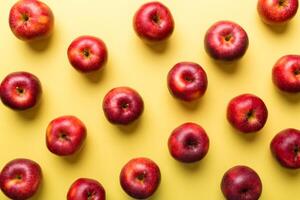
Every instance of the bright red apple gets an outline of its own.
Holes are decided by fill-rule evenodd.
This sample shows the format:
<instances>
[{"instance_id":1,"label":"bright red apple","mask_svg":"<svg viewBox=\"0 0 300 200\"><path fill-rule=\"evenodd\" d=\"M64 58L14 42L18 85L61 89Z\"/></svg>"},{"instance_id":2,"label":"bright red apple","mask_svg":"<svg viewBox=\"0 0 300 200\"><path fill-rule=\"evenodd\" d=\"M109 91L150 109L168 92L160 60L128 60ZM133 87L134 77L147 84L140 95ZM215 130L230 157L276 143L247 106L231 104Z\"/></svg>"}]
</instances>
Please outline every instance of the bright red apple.
<instances>
[{"instance_id":1,"label":"bright red apple","mask_svg":"<svg viewBox=\"0 0 300 200\"><path fill-rule=\"evenodd\" d=\"M136 13L134 17L133 23L135 31L138 35L138 36L146 41L151 42L156 42L160 41L165 40L169 37L170 37L173 32L174 28L174 21L172 15L170 11L166 6L159 2L150 2L141 6L137 12Z\"/></svg>"},{"instance_id":2,"label":"bright red apple","mask_svg":"<svg viewBox=\"0 0 300 200\"><path fill-rule=\"evenodd\" d=\"M27 41L40 39L45 38L50 36L52 32L54 24L54 17L52 12L50 8L44 3L40 1L36 0L20 0L11 8L9 16L9 24L12 31L16 37L22 40Z\"/></svg>"},{"instance_id":3,"label":"bright red apple","mask_svg":"<svg viewBox=\"0 0 300 200\"><path fill-rule=\"evenodd\" d=\"M15 110L25 110L34 107L39 101L42 91L41 84L38 78L34 75L30 73L26 72L13 72L15 73L11 73L5 77L1 83L0 88L0 97L3 104Z\"/></svg>"},{"instance_id":4,"label":"bright red apple","mask_svg":"<svg viewBox=\"0 0 300 200\"><path fill-rule=\"evenodd\" d=\"M142 98L134 89L127 87L118 87L109 91L106 95L103 100L103 105L102 105L104 113L108 121L114 124L125 125L132 123L134 121L139 118L142 113L144 108L144 104Z\"/></svg>"},{"instance_id":5,"label":"bright red apple","mask_svg":"<svg viewBox=\"0 0 300 200\"><path fill-rule=\"evenodd\" d=\"M47 128L46 133L46 144L48 149L53 153L60 156L66 156L71 155L78 151L81 147L85 139L87 134L86 132L86 128L83 122L74 116L63 116L55 119L50 122Z\"/></svg>"},{"instance_id":6,"label":"bright red apple","mask_svg":"<svg viewBox=\"0 0 300 200\"><path fill-rule=\"evenodd\" d=\"M206 73L201 66L195 63L191 62L182 62L178 63L169 71L167 80L168 82L168 86L169 90L173 96L179 99L186 101L192 101L198 99L202 96L203 96L207 88L208 80L207 82L207 77Z\"/></svg>"},{"instance_id":7,"label":"bright red apple","mask_svg":"<svg viewBox=\"0 0 300 200\"><path fill-rule=\"evenodd\" d=\"M276 63L273 68L272 73L273 83L281 90L286 92L295 93L300 92L300 56L298 55L288 55L281 57Z\"/></svg>"},{"instance_id":8,"label":"bright red apple","mask_svg":"<svg viewBox=\"0 0 300 200\"><path fill-rule=\"evenodd\" d=\"M295 169L299 169L300 167L300 130L290 128L281 131L273 138L270 147L273 154L281 165L287 168Z\"/></svg>"},{"instance_id":9,"label":"bright red apple","mask_svg":"<svg viewBox=\"0 0 300 200\"><path fill-rule=\"evenodd\" d=\"M76 38L70 45L67 52L69 61L72 66L79 71L84 73L98 70L102 68L106 62L107 61L107 57L108 55L106 46L104 42L100 39L96 37L92 36L81 36L77 38Z\"/></svg>"},{"instance_id":10,"label":"bright red apple","mask_svg":"<svg viewBox=\"0 0 300 200\"><path fill-rule=\"evenodd\" d=\"M14 200L25 200L33 196L37 191L39 187L42 180L42 173L41 168L38 163L28 159L15 159L6 164L2 170L0 174L0 187L4 194L8 197Z\"/></svg>"},{"instance_id":11,"label":"bright red apple","mask_svg":"<svg viewBox=\"0 0 300 200\"><path fill-rule=\"evenodd\" d=\"M233 22L229 21L219 21L211 26L206 33L204 41L205 47L206 52L213 58L218 60L229 61L236 60L240 58L245 54L248 47L249 41L248 36L245 30L239 25Z\"/></svg>"},{"instance_id":12,"label":"bright red apple","mask_svg":"<svg viewBox=\"0 0 300 200\"><path fill-rule=\"evenodd\" d=\"M67 194L67 200L105 200L106 198L106 194L104 189L102 185L97 181L92 179L84 178L79 178L81 179L77 179L71 186Z\"/></svg>"},{"instance_id":13,"label":"bright red apple","mask_svg":"<svg viewBox=\"0 0 300 200\"><path fill-rule=\"evenodd\" d=\"M224 175L221 184L221 189L223 193L223 194L227 200L258 200L261 195L262 191L262 183L259 176L258 175L254 170L246 166L235 166L227 171Z\"/></svg>"},{"instance_id":14,"label":"bright red apple","mask_svg":"<svg viewBox=\"0 0 300 200\"><path fill-rule=\"evenodd\" d=\"M258 97L254 95L250 94L244 94L236 97L231 100L228 105L227 110L227 118L231 125L237 129L242 132L247 133L255 132L261 130L264 126L267 120L268 115L268 111L266 106L264 102Z\"/></svg>"},{"instance_id":15,"label":"bright red apple","mask_svg":"<svg viewBox=\"0 0 300 200\"><path fill-rule=\"evenodd\" d=\"M209 139L204 129L200 126L194 123L184 123L171 132L172 133L169 138L168 143L169 150L172 156L177 160L183 162L190 163L195 162L200 160L207 154L209 147Z\"/></svg>"},{"instance_id":16,"label":"bright red apple","mask_svg":"<svg viewBox=\"0 0 300 200\"><path fill-rule=\"evenodd\" d=\"M154 194L160 184L161 176L160 170L156 163L151 160L147 158L136 158L129 161L122 169L120 175L120 183L124 191L130 196L136 199L144 199L148 198Z\"/></svg>"},{"instance_id":17,"label":"bright red apple","mask_svg":"<svg viewBox=\"0 0 300 200\"><path fill-rule=\"evenodd\" d=\"M263 22L270 25L279 25L284 24L291 20L296 14L298 9L298 0L258 0L257 7L258 12Z\"/></svg>"}]
</instances>

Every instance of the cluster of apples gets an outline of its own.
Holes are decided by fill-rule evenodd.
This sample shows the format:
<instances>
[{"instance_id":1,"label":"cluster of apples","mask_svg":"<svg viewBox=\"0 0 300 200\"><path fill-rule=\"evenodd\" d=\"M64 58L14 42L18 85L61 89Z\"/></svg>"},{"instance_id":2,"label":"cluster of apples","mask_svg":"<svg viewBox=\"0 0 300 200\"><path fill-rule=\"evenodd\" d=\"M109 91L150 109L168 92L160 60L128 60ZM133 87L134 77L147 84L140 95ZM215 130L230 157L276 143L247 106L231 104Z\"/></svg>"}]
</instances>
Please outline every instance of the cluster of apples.
<instances>
[{"instance_id":1,"label":"cluster of apples","mask_svg":"<svg viewBox=\"0 0 300 200\"><path fill-rule=\"evenodd\" d=\"M20 0L11 9L9 17L9 24L12 31L19 39L26 41L36 40L50 36L54 26L54 17L50 8L45 4L37 0ZM230 21L221 21L212 25L205 34L204 45L207 53L214 59L228 62L239 59L246 53L249 42L247 32L239 25ZM24 200L33 196L38 189L42 178L42 170L36 162L28 159L15 159L6 164L0 173L0 187L6 196L15 200ZM83 122L75 116L62 116L50 121L46 131L46 144L50 152L60 156L69 156L79 151L87 135L87 129ZM120 183L125 192L132 197L138 199L144 199L150 197L157 189L160 183L161 175L158 165L150 159L141 157L130 160L122 169L120 175ZM170 37L174 29L174 21L170 10L160 2L151 2L142 5L135 15L133 20L134 28L138 36L146 42L151 44L163 41ZM2 103L14 110L25 110L36 106L42 93L41 83L36 76L28 72L15 72L6 76L0 86L0 95ZM200 161L207 154L209 147L209 138L205 131L200 125L193 123L185 123L173 130L169 138L168 143L170 154L178 161L188 163ZM191 62L179 62L168 73L167 81L169 90L174 97L187 102L195 101L205 94L208 83L207 75L204 70L199 64ZM266 106L262 99L252 94L241 94L230 101L227 108L227 119L231 125L243 133L252 133L261 130L267 121L268 111ZM110 123L118 125L127 125L138 119L143 112L144 108L143 100L137 91L129 87L118 87L109 91L104 98L102 104L104 115ZM77 70L84 73L100 70L104 66L108 56L106 45L101 39L93 36L80 36L71 43L67 51L68 58L72 66ZM252 169L246 166L235 166L227 171L224 175L221 184L221 189L226 199L231 200L258 200L262 191L262 183L257 173ZM300 131L292 128L279 132L273 139L271 143L271 151L282 166L295 169L300 168ZM279 59L274 66L272 75L274 84L282 91L293 93L300 92L300 55L287 55ZM298 0L258 0L257 9L263 21L270 25L279 25L287 23L296 13L298 8ZM67 194L67 200L105 200L105 191L103 187L98 181L87 178L79 178L71 186Z\"/></svg>"}]
</instances>

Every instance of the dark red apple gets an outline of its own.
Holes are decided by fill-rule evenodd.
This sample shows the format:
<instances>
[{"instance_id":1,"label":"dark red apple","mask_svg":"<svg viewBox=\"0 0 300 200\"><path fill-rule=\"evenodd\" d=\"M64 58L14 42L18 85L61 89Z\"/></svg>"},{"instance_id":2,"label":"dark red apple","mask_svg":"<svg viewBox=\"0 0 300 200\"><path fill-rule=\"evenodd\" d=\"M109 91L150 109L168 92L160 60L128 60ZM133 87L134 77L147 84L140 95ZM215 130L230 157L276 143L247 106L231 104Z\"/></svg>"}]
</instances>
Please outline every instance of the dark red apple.
<instances>
[{"instance_id":1,"label":"dark red apple","mask_svg":"<svg viewBox=\"0 0 300 200\"><path fill-rule=\"evenodd\" d=\"M281 131L274 137L271 143L270 147L273 154L281 165L287 168L295 169L299 169L300 167L300 131L296 129L289 128Z\"/></svg>"},{"instance_id":2,"label":"dark red apple","mask_svg":"<svg viewBox=\"0 0 300 200\"><path fill-rule=\"evenodd\" d=\"M276 63L273 68L272 74L273 82L279 89L286 92L295 93L300 92L300 56L298 55L288 55L281 57Z\"/></svg>"},{"instance_id":3,"label":"dark red apple","mask_svg":"<svg viewBox=\"0 0 300 200\"><path fill-rule=\"evenodd\" d=\"M219 21L211 26L206 33L204 41L205 47L206 52L213 58L218 60L229 61L236 60L240 58L245 54L248 47L249 41L248 36L245 30L239 25L233 22L229 21Z\"/></svg>"},{"instance_id":4,"label":"dark red apple","mask_svg":"<svg viewBox=\"0 0 300 200\"><path fill-rule=\"evenodd\" d=\"M296 14L298 9L298 0L258 0L257 7L258 12L263 22L270 25L277 25L284 24L291 20Z\"/></svg>"},{"instance_id":5,"label":"dark red apple","mask_svg":"<svg viewBox=\"0 0 300 200\"><path fill-rule=\"evenodd\" d=\"M7 106L13 109L18 110L25 110L34 107L39 101L42 91L41 84L38 78L34 75L30 73L26 72L15 72L6 76L2 82L1 81L0 90L0 97L2 102Z\"/></svg>"},{"instance_id":6,"label":"dark red apple","mask_svg":"<svg viewBox=\"0 0 300 200\"><path fill-rule=\"evenodd\" d=\"M25 200L33 196L37 191L39 187L42 180L42 172L40 166L35 162L31 160L27 159L15 159L6 164L2 170L0 174L0 187L4 194L8 197L14 200Z\"/></svg>"},{"instance_id":7,"label":"dark red apple","mask_svg":"<svg viewBox=\"0 0 300 200\"><path fill-rule=\"evenodd\" d=\"M244 133L248 133L255 132L261 130L264 126L267 120L268 115L268 111L266 106L264 102L258 97L254 95L250 94L242 94L232 99L229 103L227 109L227 118L230 124L234 127L240 131Z\"/></svg>"},{"instance_id":8,"label":"dark red apple","mask_svg":"<svg viewBox=\"0 0 300 200\"><path fill-rule=\"evenodd\" d=\"M190 163L195 162L200 160L207 154L209 147L209 139L205 131L202 127L197 124L193 123L185 123L174 129L169 138L168 143L169 150L172 156L177 160L183 162Z\"/></svg>"},{"instance_id":9,"label":"dark red apple","mask_svg":"<svg viewBox=\"0 0 300 200\"><path fill-rule=\"evenodd\" d=\"M134 89L127 87L118 87L109 91L104 98L102 107L107 120L113 124L126 125L131 123L137 119L139 118L142 113L144 108L144 104L142 98Z\"/></svg>"},{"instance_id":10,"label":"dark red apple","mask_svg":"<svg viewBox=\"0 0 300 200\"><path fill-rule=\"evenodd\" d=\"M69 61L72 66L79 71L84 73L98 70L102 68L106 62L107 60L108 52L107 54L107 49L105 44L101 39L91 36L81 36L77 38L69 45L68 52L67 51Z\"/></svg>"},{"instance_id":11,"label":"dark red apple","mask_svg":"<svg viewBox=\"0 0 300 200\"><path fill-rule=\"evenodd\" d=\"M86 132L86 128L83 122L74 116L63 116L55 119L50 122L47 128L46 133L46 144L48 149L53 153L60 156L66 156L71 155L78 151L81 147L85 139L87 134Z\"/></svg>"},{"instance_id":12,"label":"dark red apple","mask_svg":"<svg viewBox=\"0 0 300 200\"><path fill-rule=\"evenodd\" d=\"M81 179L77 179L71 186L67 194L67 200L105 200L106 198L106 194L104 189L102 185L97 181L92 179L84 178L79 178Z\"/></svg>"},{"instance_id":13,"label":"dark red apple","mask_svg":"<svg viewBox=\"0 0 300 200\"><path fill-rule=\"evenodd\" d=\"M168 79L167 77L169 91L170 91L173 96L179 99L186 101L192 101L198 99L203 96L207 88L208 80L207 82L207 77L206 73L201 66L195 63L191 62L182 62L178 63L172 68L168 74Z\"/></svg>"},{"instance_id":14,"label":"dark red apple","mask_svg":"<svg viewBox=\"0 0 300 200\"><path fill-rule=\"evenodd\" d=\"M174 21L172 15L170 11L166 6L159 2L150 2L141 6L137 12L136 13L134 17L133 23L135 31L138 35L138 36L146 41L151 42L156 42L160 41L165 40L169 37L170 37L173 32L174 28Z\"/></svg>"},{"instance_id":15,"label":"dark red apple","mask_svg":"<svg viewBox=\"0 0 300 200\"><path fill-rule=\"evenodd\" d=\"M45 38L50 36L52 32L54 24L54 17L52 12L50 8L44 3L40 1L36 0L20 0L14 4L10 11L9 18L9 24L12 31L16 37L22 40L27 41L41 39Z\"/></svg>"},{"instance_id":16,"label":"dark red apple","mask_svg":"<svg viewBox=\"0 0 300 200\"><path fill-rule=\"evenodd\" d=\"M161 177L160 170L156 163L151 160L147 158L136 158L129 161L122 169L120 175L120 183L124 191L130 196L136 199L145 199L153 195L157 189L160 183Z\"/></svg>"},{"instance_id":17,"label":"dark red apple","mask_svg":"<svg viewBox=\"0 0 300 200\"><path fill-rule=\"evenodd\" d=\"M224 195L227 200L258 200L262 192L262 183L259 176L258 175L254 170L246 166L235 166L227 171L224 175L221 184L221 189Z\"/></svg>"}]
</instances>

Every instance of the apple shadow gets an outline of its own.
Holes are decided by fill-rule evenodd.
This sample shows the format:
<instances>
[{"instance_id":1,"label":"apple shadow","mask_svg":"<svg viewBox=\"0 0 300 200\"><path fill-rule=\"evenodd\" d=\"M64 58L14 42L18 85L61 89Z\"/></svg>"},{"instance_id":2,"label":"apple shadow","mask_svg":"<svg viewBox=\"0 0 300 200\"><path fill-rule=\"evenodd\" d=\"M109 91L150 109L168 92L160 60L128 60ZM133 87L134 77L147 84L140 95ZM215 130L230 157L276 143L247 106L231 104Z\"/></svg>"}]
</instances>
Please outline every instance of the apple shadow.
<instances>
[{"instance_id":1,"label":"apple shadow","mask_svg":"<svg viewBox=\"0 0 300 200\"><path fill-rule=\"evenodd\" d=\"M85 141L80 149L76 152L75 153L75 154L68 156L64 156L63 159L64 160L68 163L70 164L74 164L80 162L84 156L87 150L86 151L86 147L89 146L85 144L89 141Z\"/></svg>"},{"instance_id":2,"label":"apple shadow","mask_svg":"<svg viewBox=\"0 0 300 200\"><path fill-rule=\"evenodd\" d=\"M102 69L95 71L84 74L81 75L85 76L86 79L92 83L97 83L102 80L105 75L106 71L106 66L104 66L103 69Z\"/></svg>"},{"instance_id":3,"label":"apple shadow","mask_svg":"<svg viewBox=\"0 0 300 200\"><path fill-rule=\"evenodd\" d=\"M201 97L199 98L201 99L198 99L194 101L189 102L180 100L178 99L176 99L181 106L187 110L191 111L195 111L204 103L204 99L201 98L206 98L205 97L205 96Z\"/></svg>"},{"instance_id":4,"label":"apple shadow","mask_svg":"<svg viewBox=\"0 0 300 200\"><path fill-rule=\"evenodd\" d=\"M231 126L229 125L227 126L230 126L231 132L237 136L235 137L241 138L239 139L243 140L247 142L253 142L259 138L263 133L261 132L263 132L263 128L260 130L256 132L245 133L238 130L237 130Z\"/></svg>"},{"instance_id":5,"label":"apple shadow","mask_svg":"<svg viewBox=\"0 0 300 200\"><path fill-rule=\"evenodd\" d=\"M287 23L279 25L273 25L267 24L262 21L258 15L257 16L257 21L258 21L265 27L269 30L276 34L282 34L287 31L289 27L289 23Z\"/></svg>"},{"instance_id":6,"label":"apple shadow","mask_svg":"<svg viewBox=\"0 0 300 200\"><path fill-rule=\"evenodd\" d=\"M27 43L28 47L29 47L33 50L37 52L42 52L46 50L50 45L53 39L53 33L52 35L46 38L44 38L36 40L30 41Z\"/></svg>"},{"instance_id":7,"label":"apple shadow","mask_svg":"<svg viewBox=\"0 0 300 200\"><path fill-rule=\"evenodd\" d=\"M144 41L144 42L149 49L158 54L163 53L168 49L169 43L169 39L168 39L164 41L154 42L148 42Z\"/></svg>"},{"instance_id":8,"label":"apple shadow","mask_svg":"<svg viewBox=\"0 0 300 200\"><path fill-rule=\"evenodd\" d=\"M113 125L115 126L123 133L127 134L131 134L133 133L140 127L142 119L141 118L136 120L130 124L126 125Z\"/></svg>"},{"instance_id":9,"label":"apple shadow","mask_svg":"<svg viewBox=\"0 0 300 200\"><path fill-rule=\"evenodd\" d=\"M45 182L44 177L43 177L41 181L40 185L37 191L33 197L28 199L32 200L38 200L43 199L44 182Z\"/></svg>"},{"instance_id":10,"label":"apple shadow","mask_svg":"<svg viewBox=\"0 0 300 200\"><path fill-rule=\"evenodd\" d=\"M278 96L283 97L286 101L287 99L287 102L294 104L300 103L300 93L290 93L282 91L275 86L273 87L276 94Z\"/></svg>"},{"instance_id":11,"label":"apple shadow","mask_svg":"<svg viewBox=\"0 0 300 200\"><path fill-rule=\"evenodd\" d=\"M16 111L16 114L20 117L26 120L30 121L35 119L40 112L41 108L42 110L43 103L43 99L42 97L39 103L32 108L26 110Z\"/></svg>"},{"instance_id":12,"label":"apple shadow","mask_svg":"<svg viewBox=\"0 0 300 200\"><path fill-rule=\"evenodd\" d=\"M242 58L238 59L239 60L229 61L216 60L212 58L211 59L212 63L215 65L221 70L226 73L231 74L235 73L238 69L239 65L239 63Z\"/></svg>"}]
</instances>

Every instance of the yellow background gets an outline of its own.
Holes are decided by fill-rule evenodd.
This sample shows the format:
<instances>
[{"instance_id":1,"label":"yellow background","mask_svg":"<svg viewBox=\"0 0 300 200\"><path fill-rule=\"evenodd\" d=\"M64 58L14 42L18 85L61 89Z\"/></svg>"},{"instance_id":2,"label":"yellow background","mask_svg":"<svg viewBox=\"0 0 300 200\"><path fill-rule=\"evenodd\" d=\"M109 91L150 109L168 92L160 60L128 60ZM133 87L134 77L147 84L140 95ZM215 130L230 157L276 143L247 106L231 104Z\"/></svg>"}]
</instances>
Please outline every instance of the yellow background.
<instances>
[{"instance_id":1,"label":"yellow background","mask_svg":"<svg viewBox=\"0 0 300 200\"><path fill-rule=\"evenodd\" d=\"M9 29L8 18L10 7L14 4L15 0L0 0L0 77L1 81L9 72L24 70L36 74L41 80L44 92L41 105L33 110L25 112L15 112L0 104L0 166L15 158L22 157L33 159L39 163L43 169L44 181L34 200L63 200L71 183L79 177L88 177L98 179L104 186L107 193L107 199L116 200L130 199L121 189L118 178L121 167L132 157L146 156L157 162L162 172L162 181L158 191L151 199L160 200L194 200L199 199L212 200L223 199L219 186L223 173L232 166L239 164L248 165L257 171L263 182L262 200L293 200L300 199L300 172L283 169L272 157L269 148L269 144L273 136L282 129L290 127L299 128L300 98L296 96L283 94L274 87L271 80L271 69L276 60L283 55L299 53L300 15L298 14L288 26L274 29L263 24L258 17L256 9L256 0L213 0L205 1L187 0L163 1L172 12L176 25L174 33L168 43L155 49L148 47L135 34L132 27L132 18L135 12L144 1L138 0L74 0L70 1L52 0L44 0L54 11L56 21L54 35L49 41L30 45L16 39ZM204 34L212 23L224 19L236 21L247 31L250 39L250 46L244 58L227 66L215 62L206 55L203 46ZM70 113L80 118L88 127L88 136L85 146L79 154L70 158L57 157L48 151L45 144L45 130L50 120L56 117ZM171 67L179 61L193 61L201 64L208 74L209 85L206 94L198 103L187 105L177 101L169 94L166 83L166 76ZM169 154L167 146L167 140L170 133L174 128L187 121L197 122L205 128L210 138L210 147L208 155L196 165L186 165L173 160ZM269 111L269 118L263 130L250 136L241 135L228 124L225 116L227 103L233 97L246 92L253 93L261 97L265 102ZM102 111L102 100L107 91L115 86L129 86L135 88L143 97L145 104L145 110L140 120L129 128L120 128L107 123ZM109 59L104 71L90 75L80 74L71 67L66 56L67 47L74 38L86 34L94 35L104 39L109 51ZM2 193L0 199L6 199Z\"/></svg>"}]
</instances>

